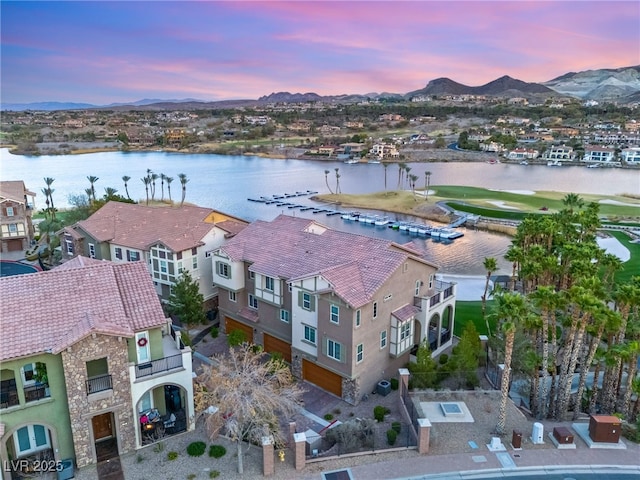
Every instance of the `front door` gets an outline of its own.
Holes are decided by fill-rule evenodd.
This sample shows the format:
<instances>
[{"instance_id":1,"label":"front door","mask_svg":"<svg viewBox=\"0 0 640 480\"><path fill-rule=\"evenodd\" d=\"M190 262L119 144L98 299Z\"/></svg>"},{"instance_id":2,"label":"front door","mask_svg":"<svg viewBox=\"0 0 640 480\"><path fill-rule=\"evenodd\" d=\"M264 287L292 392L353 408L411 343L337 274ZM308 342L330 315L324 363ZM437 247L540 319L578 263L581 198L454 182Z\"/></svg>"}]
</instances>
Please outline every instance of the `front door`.
<instances>
[{"instance_id":1,"label":"front door","mask_svg":"<svg viewBox=\"0 0 640 480\"><path fill-rule=\"evenodd\" d=\"M98 415L92 418L92 424L94 436L94 440L97 442L101 440L109 438L113 436L113 416L111 412L109 412L104 414Z\"/></svg>"}]
</instances>

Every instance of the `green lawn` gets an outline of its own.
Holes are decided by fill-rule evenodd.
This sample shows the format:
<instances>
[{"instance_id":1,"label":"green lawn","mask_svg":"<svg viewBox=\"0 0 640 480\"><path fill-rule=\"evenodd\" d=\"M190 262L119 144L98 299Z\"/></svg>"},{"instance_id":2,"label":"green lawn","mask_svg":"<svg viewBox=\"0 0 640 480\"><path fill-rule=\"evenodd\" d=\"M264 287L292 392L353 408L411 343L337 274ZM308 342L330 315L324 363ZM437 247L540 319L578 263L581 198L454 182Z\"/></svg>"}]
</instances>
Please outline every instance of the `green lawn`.
<instances>
[{"instance_id":1,"label":"green lawn","mask_svg":"<svg viewBox=\"0 0 640 480\"><path fill-rule=\"evenodd\" d=\"M629 236L622 232L616 231L607 231L613 236L621 242L630 252L630 259L623 264L624 268L622 271L615 274L615 279L617 283L625 283L629 282L632 276L640 276L640 243L631 243Z\"/></svg>"},{"instance_id":2,"label":"green lawn","mask_svg":"<svg viewBox=\"0 0 640 480\"><path fill-rule=\"evenodd\" d=\"M465 326L470 321L474 323L479 334L487 335L487 330L485 322L482 316L482 301L457 301L455 318L454 335L461 336ZM487 303L487 315L491 314L491 309L493 304L493 300L489 300ZM493 331L495 327L495 322L490 320L490 327Z\"/></svg>"}]
</instances>

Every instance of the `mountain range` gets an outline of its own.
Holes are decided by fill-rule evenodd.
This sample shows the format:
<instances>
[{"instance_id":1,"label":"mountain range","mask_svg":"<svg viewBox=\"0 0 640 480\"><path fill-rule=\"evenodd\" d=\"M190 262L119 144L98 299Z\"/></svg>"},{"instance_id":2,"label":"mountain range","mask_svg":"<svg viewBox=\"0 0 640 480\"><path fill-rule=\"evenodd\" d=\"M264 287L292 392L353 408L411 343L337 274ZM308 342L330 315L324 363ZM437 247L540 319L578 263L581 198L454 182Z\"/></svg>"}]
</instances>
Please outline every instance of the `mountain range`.
<instances>
[{"instance_id":1,"label":"mountain range","mask_svg":"<svg viewBox=\"0 0 640 480\"><path fill-rule=\"evenodd\" d=\"M601 102L615 102L619 104L627 104L640 102L640 65L625 68L589 70L580 72L570 72L543 83L529 83L506 75L481 86L468 86L454 81L448 78L439 78L429 81L425 87L405 94L384 92L380 93L322 96L316 93L299 93L279 92L260 97L256 100L246 99L242 100L204 101L193 99L172 100L146 99L130 103L116 103L108 105L96 105L80 103L46 102L19 104L2 103L0 110L63 110L96 108L117 110L144 109L162 110L171 109L187 110L201 108L229 108L270 103L293 103L315 101L321 101L339 103L355 102L372 99L407 100L422 96L465 95L477 95L513 98L525 98L531 101L543 101L549 98L568 97Z\"/></svg>"}]
</instances>

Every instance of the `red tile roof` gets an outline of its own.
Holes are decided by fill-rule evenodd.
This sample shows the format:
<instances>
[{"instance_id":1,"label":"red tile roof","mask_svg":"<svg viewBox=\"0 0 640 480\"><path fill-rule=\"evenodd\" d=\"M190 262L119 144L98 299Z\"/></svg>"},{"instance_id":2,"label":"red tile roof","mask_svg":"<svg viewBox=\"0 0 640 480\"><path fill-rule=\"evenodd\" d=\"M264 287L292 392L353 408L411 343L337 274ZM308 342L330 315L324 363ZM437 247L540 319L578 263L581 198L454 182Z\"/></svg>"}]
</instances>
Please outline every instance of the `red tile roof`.
<instances>
[{"instance_id":1,"label":"red tile roof","mask_svg":"<svg viewBox=\"0 0 640 480\"><path fill-rule=\"evenodd\" d=\"M180 207L149 207L144 205L115 202L108 202L88 219L77 223L71 228L84 230L97 240L140 250L148 250L151 245L160 242L172 250L178 252L203 245L203 237L218 225L206 220L216 210L194 206L187 205ZM226 219L221 222L220 228L227 232L232 231L232 223L238 223L234 228L240 229L241 222Z\"/></svg>"},{"instance_id":2,"label":"red tile roof","mask_svg":"<svg viewBox=\"0 0 640 480\"><path fill-rule=\"evenodd\" d=\"M136 332L163 325L167 321L145 264L141 262L117 263L86 259L68 261L61 267L45 272L0 278L1 311L0 360L7 360L45 352L58 353L93 333L130 337Z\"/></svg>"},{"instance_id":3,"label":"red tile roof","mask_svg":"<svg viewBox=\"0 0 640 480\"><path fill-rule=\"evenodd\" d=\"M234 261L245 261L251 263L250 270L265 275L288 280L300 279L315 275L322 275L332 286L335 292L355 309L370 302L376 292L409 257L418 258L419 252L389 241L332 230L326 227L314 229L320 233L309 233L309 227L320 224L307 219L281 215L271 222L255 221L220 248Z\"/></svg>"},{"instance_id":4,"label":"red tile roof","mask_svg":"<svg viewBox=\"0 0 640 480\"><path fill-rule=\"evenodd\" d=\"M31 196L35 196L36 194L26 189L24 182L21 180L17 181L0 181L0 199L8 199L20 203L25 204L25 195Z\"/></svg>"}]
</instances>

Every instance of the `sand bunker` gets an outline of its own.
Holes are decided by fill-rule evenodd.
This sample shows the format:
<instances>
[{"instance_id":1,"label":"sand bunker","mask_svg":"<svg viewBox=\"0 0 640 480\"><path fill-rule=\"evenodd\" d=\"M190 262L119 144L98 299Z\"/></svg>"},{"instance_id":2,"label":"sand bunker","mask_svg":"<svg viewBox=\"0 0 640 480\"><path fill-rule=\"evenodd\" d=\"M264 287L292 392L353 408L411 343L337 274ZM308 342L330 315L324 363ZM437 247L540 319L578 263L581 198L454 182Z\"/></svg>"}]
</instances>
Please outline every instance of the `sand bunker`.
<instances>
[{"instance_id":1,"label":"sand bunker","mask_svg":"<svg viewBox=\"0 0 640 480\"><path fill-rule=\"evenodd\" d=\"M635 204L622 202L615 200L608 199L604 199L599 201L599 203L604 204L609 204L623 206L627 206L636 207L640 208L640 204Z\"/></svg>"},{"instance_id":2,"label":"sand bunker","mask_svg":"<svg viewBox=\"0 0 640 480\"><path fill-rule=\"evenodd\" d=\"M507 209L519 210L519 208L505 204L505 202L501 201L488 201L488 203L489 203L496 206L500 208Z\"/></svg>"},{"instance_id":3,"label":"sand bunker","mask_svg":"<svg viewBox=\"0 0 640 480\"><path fill-rule=\"evenodd\" d=\"M630 258L630 253L628 249L617 239L612 237L606 238L597 238L596 240L599 246L607 252L614 255L624 262L628 261Z\"/></svg>"},{"instance_id":4,"label":"sand bunker","mask_svg":"<svg viewBox=\"0 0 640 480\"><path fill-rule=\"evenodd\" d=\"M535 195L536 192L531 190L512 190L492 189L488 189L492 191L511 193L525 195Z\"/></svg>"}]
</instances>

